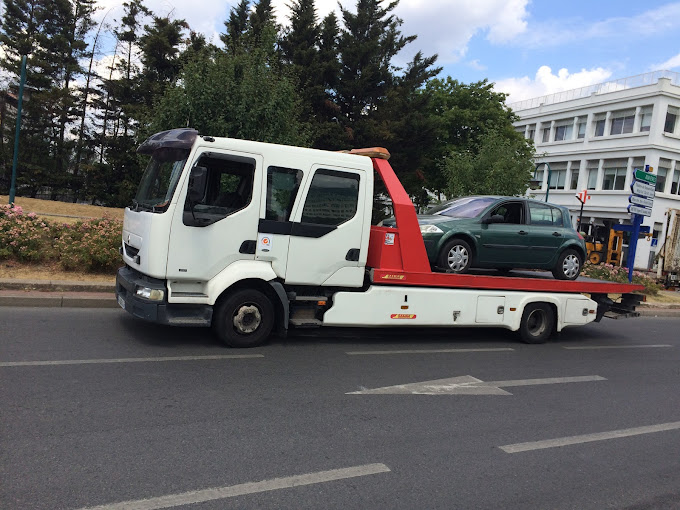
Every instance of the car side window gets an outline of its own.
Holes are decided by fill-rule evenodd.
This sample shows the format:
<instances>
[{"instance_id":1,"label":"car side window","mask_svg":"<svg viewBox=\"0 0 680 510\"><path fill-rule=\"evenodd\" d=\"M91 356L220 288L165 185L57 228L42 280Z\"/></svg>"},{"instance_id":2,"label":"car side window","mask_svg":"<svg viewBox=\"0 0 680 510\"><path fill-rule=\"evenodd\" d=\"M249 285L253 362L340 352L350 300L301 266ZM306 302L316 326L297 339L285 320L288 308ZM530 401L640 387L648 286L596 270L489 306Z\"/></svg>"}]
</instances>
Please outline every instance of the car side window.
<instances>
[{"instance_id":1,"label":"car side window","mask_svg":"<svg viewBox=\"0 0 680 510\"><path fill-rule=\"evenodd\" d=\"M552 207L546 204L534 203L529 203L530 213L531 225L559 226L563 226L562 212L558 208Z\"/></svg>"},{"instance_id":2,"label":"car side window","mask_svg":"<svg viewBox=\"0 0 680 510\"><path fill-rule=\"evenodd\" d=\"M519 202L506 202L495 208L490 214L491 216L496 215L500 215L504 217L504 223L511 224L524 224L524 212L523 203Z\"/></svg>"}]
</instances>

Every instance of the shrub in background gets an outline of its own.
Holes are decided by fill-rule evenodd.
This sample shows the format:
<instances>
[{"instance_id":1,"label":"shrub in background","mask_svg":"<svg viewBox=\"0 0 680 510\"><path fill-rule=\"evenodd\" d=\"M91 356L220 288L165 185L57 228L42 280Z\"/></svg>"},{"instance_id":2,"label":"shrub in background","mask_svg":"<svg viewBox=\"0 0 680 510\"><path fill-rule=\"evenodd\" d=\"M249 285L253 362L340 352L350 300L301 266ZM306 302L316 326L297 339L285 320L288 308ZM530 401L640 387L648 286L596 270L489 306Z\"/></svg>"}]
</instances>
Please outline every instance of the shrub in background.
<instances>
[{"instance_id":1,"label":"shrub in background","mask_svg":"<svg viewBox=\"0 0 680 510\"><path fill-rule=\"evenodd\" d=\"M40 219L34 213L24 214L22 208L17 206L11 209L9 205L0 205L0 259L15 258L22 261L41 262L48 260L54 255L53 245L54 231L54 226Z\"/></svg>"},{"instance_id":2,"label":"shrub in background","mask_svg":"<svg viewBox=\"0 0 680 510\"><path fill-rule=\"evenodd\" d=\"M17 205L13 208L3 205L0 209L0 259L16 259L21 261L38 262L57 261L64 269L94 272L111 272L121 265L119 249L123 222L109 218L80 221L74 224L59 224L39 219L34 213L26 214Z\"/></svg>"},{"instance_id":3,"label":"shrub in background","mask_svg":"<svg viewBox=\"0 0 680 510\"><path fill-rule=\"evenodd\" d=\"M583 267L581 274L586 277L623 283L628 283L628 268L617 266L610 264L593 264L586 262ZM661 288L654 279L639 271L634 271L632 283L637 284L644 285L645 289L642 293L650 295L656 295Z\"/></svg>"}]
</instances>

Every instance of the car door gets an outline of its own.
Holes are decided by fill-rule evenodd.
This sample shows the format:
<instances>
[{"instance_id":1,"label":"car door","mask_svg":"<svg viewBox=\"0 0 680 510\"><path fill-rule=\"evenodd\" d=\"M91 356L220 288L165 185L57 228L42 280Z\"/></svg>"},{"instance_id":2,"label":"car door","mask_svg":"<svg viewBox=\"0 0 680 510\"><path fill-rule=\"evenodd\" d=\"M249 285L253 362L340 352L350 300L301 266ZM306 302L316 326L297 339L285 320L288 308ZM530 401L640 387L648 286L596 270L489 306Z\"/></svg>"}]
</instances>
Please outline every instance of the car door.
<instances>
[{"instance_id":1,"label":"car door","mask_svg":"<svg viewBox=\"0 0 680 510\"><path fill-rule=\"evenodd\" d=\"M557 208L544 203L530 201L529 204L530 220L529 231L529 250L530 262L535 265L548 264L553 261L561 246L565 242L563 220L562 212Z\"/></svg>"},{"instance_id":2,"label":"car door","mask_svg":"<svg viewBox=\"0 0 680 510\"><path fill-rule=\"evenodd\" d=\"M526 224L526 209L524 200L507 200L498 204L483 216L483 219L498 215L502 216L505 221L498 223L481 224L479 235L479 244L480 248L479 261L482 265L489 266L510 267L522 265L527 258L528 244L528 230Z\"/></svg>"}]
</instances>

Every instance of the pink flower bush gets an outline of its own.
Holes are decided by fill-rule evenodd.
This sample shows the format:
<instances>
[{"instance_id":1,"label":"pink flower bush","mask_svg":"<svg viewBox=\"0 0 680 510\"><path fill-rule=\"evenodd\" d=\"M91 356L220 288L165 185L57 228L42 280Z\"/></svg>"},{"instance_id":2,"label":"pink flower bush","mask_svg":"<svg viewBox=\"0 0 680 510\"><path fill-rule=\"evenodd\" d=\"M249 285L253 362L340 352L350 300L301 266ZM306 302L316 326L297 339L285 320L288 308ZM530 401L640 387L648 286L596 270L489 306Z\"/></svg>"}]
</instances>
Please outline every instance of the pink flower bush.
<instances>
[{"instance_id":1,"label":"pink flower bush","mask_svg":"<svg viewBox=\"0 0 680 510\"><path fill-rule=\"evenodd\" d=\"M610 264L593 264L586 262L583 267L581 274L584 276L597 279L624 283L628 283L628 268L617 266ZM644 294L656 295L661 288L654 279L639 271L633 271L633 283L645 286Z\"/></svg>"}]
</instances>

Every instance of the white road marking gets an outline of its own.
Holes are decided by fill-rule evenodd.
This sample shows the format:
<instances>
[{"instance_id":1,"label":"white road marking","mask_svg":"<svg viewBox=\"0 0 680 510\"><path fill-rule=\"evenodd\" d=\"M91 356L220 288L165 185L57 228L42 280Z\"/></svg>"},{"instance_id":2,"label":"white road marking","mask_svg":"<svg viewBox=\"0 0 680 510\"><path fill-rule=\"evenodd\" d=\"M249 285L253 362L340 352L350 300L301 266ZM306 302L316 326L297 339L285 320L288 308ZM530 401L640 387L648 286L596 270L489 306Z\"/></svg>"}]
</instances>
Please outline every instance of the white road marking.
<instances>
[{"instance_id":1,"label":"white road marking","mask_svg":"<svg viewBox=\"0 0 680 510\"><path fill-rule=\"evenodd\" d=\"M457 395L461 394L472 395L512 395L500 388L503 387L554 384L581 382L602 381L607 379L600 376L584 376L538 379L495 381L485 382L471 376L456 377L415 383L391 386L372 389L364 389L346 394L402 394L425 395Z\"/></svg>"},{"instance_id":2,"label":"white road marking","mask_svg":"<svg viewBox=\"0 0 680 510\"><path fill-rule=\"evenodd\" d=\"M615 349L638 348L660 348L673 347L672 345L666 344L651 344L647 345L629 345L597 346L563 346L564 349L573 350L586 350L609 349Z\"/></svg>"},{"instance_id":3,"label":"white road marking","mask_svg":"<svg viewBox=\"0 0 680 510\"><path fill-rule=\"evenodd\" d=\"M508 453L515 453L578 444L582 443L606 440L679 429L680 429L680 422L671 422L669 423L603 432L598 433L566 437L540 441L520 443L502 446L498 447Z\"/></svg>"},{"instance_id":4,"label":"white road marking","mask_svg":"<svg viewBox=\"0 0 680 510\"><path fill-rule=\"evenodd\" d=\"M147 362L185 361L217 360L230 359L261 358L265 356L261 354L245 354L241 355L217 355L195 356L161 357L135 358L94 359L68 360L38 361L28 361L0 362L0 367L35 366L68 365L91 364L126 363Z\"/></svg>"},{"instance_id":5,"label":"white road marking","mask_svg":"<svg viewBox=\"0 0 680 510\"><path fill-rule=\"evenodd\" d=\"M244 495L333 481L382 473L391 472L385 464L377 463L365 465L319 472L255 482L247 483L231 486L192 491L146 499L134 500L87 508L82 510L152 510L169 508L184 505L194 504Z\"/></svg>"},{"instance_id":6,"label":"white road marking","mask_svg":"<svg viewBox=\"0 0 680 510\"><path fill-rule=\"evenodd\" d=\"M345 353L349 355L377 355L400 354L420 354L443 353L456 353L479 352L500 352L513 351L516 349L510 348L470 348L466 349L442 349L420 350L397 350L375 351L352 351Z\"/></svg>"}]
</instances>

